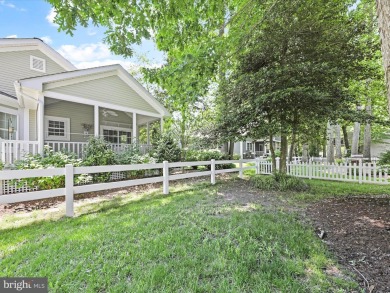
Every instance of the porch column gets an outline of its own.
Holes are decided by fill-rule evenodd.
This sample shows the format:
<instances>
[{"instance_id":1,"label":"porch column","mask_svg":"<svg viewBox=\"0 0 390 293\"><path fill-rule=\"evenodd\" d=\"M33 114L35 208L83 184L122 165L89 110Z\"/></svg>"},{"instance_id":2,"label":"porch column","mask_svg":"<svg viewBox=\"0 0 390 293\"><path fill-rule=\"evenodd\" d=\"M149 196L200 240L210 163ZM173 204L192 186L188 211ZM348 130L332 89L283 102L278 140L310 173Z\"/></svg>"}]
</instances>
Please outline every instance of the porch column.
<instances>
[{"instance_id":1,"label":"porch column","mask_svg":"<svg viewBox=\"0 0 390 293\"><path fill-rule=\"evenodd\" d=\"M244 158L243 153L244 155L244 143L242 140L240 143L240 158L243 159Z\"/></svg>"},{"instance_id":2,"label":"porch column","mask_svg":"<svg viewBox=\"0 0 390 293\"><path fill-rule=\"evenodd\" d=\"M37 127L38 133L37 131L38 145L38 152L43 155L44 145L45 130L44 123L44 96L42 95L40 95L38 99L37 119Z\"/></svg>"},{"instance_id":3,"label":"porch column","mask_svg":"<svg viewBox=\"0 0 390 293\"><path fill-rule=\"evenodd\" d=\"M95 137L99 137L99 106L95 105L94 106L94 135Z\"/></svg>"},{"instance_id":4,"label":"porch column","mask_svg":"<svg viewBox=\"0 0 390 293\"><path fill-rule=\"evenodd\" d=\"M29 141L29 109L24 108L23 111L23 135L22 140Z\"/></svg>"},{"instance_id":5,"label":"porch column","mask_svg":"<svg viewBox=\"0 0 390 293\"><path fill-rule=\"evenodd\" d=\"M137 114L133 112L133 121L132 125L133 131L132 136L134 140L134 141L131 142L136 143L137 143L137 118Z\"/></svg>"},{"instance_id":6,"label":"porch column","mask_svg":"<svg viewBox=\"0 0 390 293\"><path fill-rule=\"evenodd\" d=\"M149 130L150 132L149 122L146 123L147 129L147 145L151 144L150 143L150 135Z\"/></svg>"}]
</instances>

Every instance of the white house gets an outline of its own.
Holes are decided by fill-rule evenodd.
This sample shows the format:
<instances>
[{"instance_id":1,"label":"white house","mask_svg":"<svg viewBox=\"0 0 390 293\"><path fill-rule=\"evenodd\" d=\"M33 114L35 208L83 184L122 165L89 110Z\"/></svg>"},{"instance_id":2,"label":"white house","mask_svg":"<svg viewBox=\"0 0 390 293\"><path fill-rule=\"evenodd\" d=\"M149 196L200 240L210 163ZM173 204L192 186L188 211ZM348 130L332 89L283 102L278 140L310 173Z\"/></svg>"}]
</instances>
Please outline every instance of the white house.
<instances>
[{"instance_id":1,"label":"white house","mask_svg":"<svg viewBox=\"0 0 390 293\"><path fill-rule=\"evenodd\" d=\"M169 116L168 111L140 84L120 65L114 65L85 69L78 69L56 51L39 39L0 39L0 129L1 157L3 161L8 162L18 158L23 152L42 152L44 144L51 145L55 150L64 148L80 154L84 145L91 135L103 137L115 147L137 141L139 130L142 126L149 129L149 123L156 121L162 121L164 117Z\"/></svg>"}]
</instances>

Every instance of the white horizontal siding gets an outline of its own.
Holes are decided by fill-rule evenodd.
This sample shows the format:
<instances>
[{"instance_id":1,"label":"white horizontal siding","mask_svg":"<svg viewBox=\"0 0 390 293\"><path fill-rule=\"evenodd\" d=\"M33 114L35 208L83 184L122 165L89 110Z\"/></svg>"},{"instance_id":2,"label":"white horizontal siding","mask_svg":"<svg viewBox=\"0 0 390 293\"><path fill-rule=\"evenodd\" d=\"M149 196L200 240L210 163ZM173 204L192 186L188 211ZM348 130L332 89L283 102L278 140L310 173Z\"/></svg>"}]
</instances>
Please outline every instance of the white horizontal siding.
<instances>
[{"instance_id":1,"label":"white horizontal siding","mask_svg":"<svg viewBox=\"0 0 390 293\"><path fill-rule=\"evenodd\" d=\"M106 77L89 81L53 88L50 91L68 95L80 97L102 102L110 103L121 106L137 109L154 113L158 113L155 109L132 89L117 76L109 76L111 77Z\"/></svg>"}]
</instances>

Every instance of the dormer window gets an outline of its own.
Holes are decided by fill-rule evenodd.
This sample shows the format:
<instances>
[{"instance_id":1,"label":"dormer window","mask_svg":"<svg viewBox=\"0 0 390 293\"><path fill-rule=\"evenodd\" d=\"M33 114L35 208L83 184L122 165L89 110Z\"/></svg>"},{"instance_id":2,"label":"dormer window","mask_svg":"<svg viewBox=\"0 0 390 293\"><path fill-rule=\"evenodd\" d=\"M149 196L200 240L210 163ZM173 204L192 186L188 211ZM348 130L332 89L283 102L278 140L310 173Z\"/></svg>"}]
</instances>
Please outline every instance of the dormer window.
<instances>
[{"instance_id":1,"label":"dormer window","mask_svg":"<svg viewBox=\"0 0 390 293\"><path fill-rule=\"evenodd\" d=\"M31 55L30 58L30 69L33 70L41 72L46 73L46 60L41 58L36 57Z\"/></svg>"}]
</instances>

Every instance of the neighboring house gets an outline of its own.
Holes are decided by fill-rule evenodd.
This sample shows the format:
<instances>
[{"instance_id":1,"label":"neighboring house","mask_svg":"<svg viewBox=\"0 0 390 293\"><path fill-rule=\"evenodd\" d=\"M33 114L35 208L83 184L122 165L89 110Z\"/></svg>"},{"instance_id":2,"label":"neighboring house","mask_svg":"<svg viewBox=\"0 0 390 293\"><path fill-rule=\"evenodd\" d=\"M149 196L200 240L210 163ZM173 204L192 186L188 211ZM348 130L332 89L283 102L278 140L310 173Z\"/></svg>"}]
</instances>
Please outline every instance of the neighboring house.
<instances>
[{"instance_id":1,"label":"neighboring house","mask_svg":"<svg viewBox=\"0 0 390 293\"><path fill-rule=\"evenodd\" d=\"M83 147L90 136L101 136L117 147L137 141L138 134L141 127L149 128L149 122L160 121L170 113L140 84L120 65L114 65L85 69L78 69L52 48L39 39L33 39L0 39L0 140L2 147L1 154L3 161L10 161L11 156L18 158L22 152L42 152L45 144L51 145L55 150L65 148L80 155Z\"/></svg>"},{"instance_id":2,"label":"neighboring house","mask_svg":"<svg viewBox=\"0 0 390 293\"><path fill-rule=\"evenodd\" d=\"M249 156L261 157L270 156L270 147L269 142L268 140L260 139L253 139L247 138L245 141L241 142L236 142L234 146L234 154L242 155L246 157ZM276 137L277 138L273 138L273 144L275 151L279 151L280 149L280 138Z\"/></svg>"}]
</instances>

